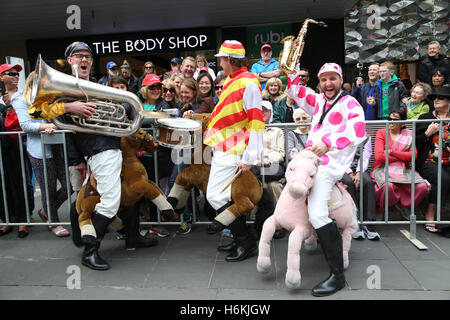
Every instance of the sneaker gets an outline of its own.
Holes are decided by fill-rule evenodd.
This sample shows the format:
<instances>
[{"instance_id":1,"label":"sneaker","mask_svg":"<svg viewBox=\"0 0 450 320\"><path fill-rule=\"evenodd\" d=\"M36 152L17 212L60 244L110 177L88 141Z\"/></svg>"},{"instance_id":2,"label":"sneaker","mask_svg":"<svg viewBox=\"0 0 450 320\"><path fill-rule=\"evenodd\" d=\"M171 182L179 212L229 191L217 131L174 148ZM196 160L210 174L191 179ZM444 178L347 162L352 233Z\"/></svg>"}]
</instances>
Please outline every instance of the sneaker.
<instances>
[{"instance_id":1,"label":"sneaker","mask_svg":"<svg viewBox=\"0 0 450 320\"><path fill-rule=\"evenodd\" d=\"M368 239L373 241L377 241L381 239L380 235L375 230L371 231L365 226L363 226L363 230L365 234L365 235Z\"/></svg>"},{"instance_id":2,"label":"sneaker","mask_svg":"<svg viewBox=\"0 0 450 320\"><path fill-rule=\"evenodd\" d=\"M233 236L230 230L231 229L225 228L227 229L223 229L221 232L221 235L228 238L233 238Z\"/></svg>"},{"instance_id":3,"label":"sneaker","mask_svg":"<svg viewBox=\"0 0 450 320\"><path fill-rule=\"evenodd\" d=\"M169 231L164 228L155 226L149 226L149 233L152 234L156 235L160 237L166 237L170 235Z\"/></svg>"},{"instance_id":4,"label":"sneaker","mask_svg":"<svg viewBox=\"0 0 450 320\"><path fill-rule=\"evenodd\" d=\"M186 221L182 223L181 224L177 231L178 234L187 234L191 231L192 227L192 223L190 222L186 222Z\"/></svg>"},{"instance_id":5,"label":"sneaker","mask_svg":"<svg viewBox=\"0 0 450 320\"><path fill-rule=\"evenodd\" d=\"M356 240L363 240L365 239L365 235L364 231L360 228L358 231L353 234L352 238Z\"/></svg>"},{"instance_id":6,"label":"sneaker","mask_svg":"<svg viewBox=\"0 0 450 320\"><path fill-rule=\"evenodd\" d=\"M116 239L119 240L126 240L126 234L123 232L121 232L117 231L116 234Z\"/></svg>"}]
</instances>

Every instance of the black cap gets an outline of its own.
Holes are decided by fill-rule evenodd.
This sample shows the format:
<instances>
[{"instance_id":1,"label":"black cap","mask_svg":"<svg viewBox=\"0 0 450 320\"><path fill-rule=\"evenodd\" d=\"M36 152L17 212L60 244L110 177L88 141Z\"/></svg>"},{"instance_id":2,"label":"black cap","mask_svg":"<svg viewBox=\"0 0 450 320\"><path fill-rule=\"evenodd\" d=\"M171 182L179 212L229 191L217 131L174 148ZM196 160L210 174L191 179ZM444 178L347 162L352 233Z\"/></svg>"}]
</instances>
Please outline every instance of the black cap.
<instances>
[{"instance_id":1,"label":"black cap","mask_svg":"<svg viewBox=\"0 0 450 320\"><path fill-rule=\"evenodd\" d=\"M86 50L90 52L93 56L93 53L91 49L86 43L78 41L72 43L66 48L65 52L65 56L66 58L72 55L75 51Z\"/></svg>"}]
</instances>

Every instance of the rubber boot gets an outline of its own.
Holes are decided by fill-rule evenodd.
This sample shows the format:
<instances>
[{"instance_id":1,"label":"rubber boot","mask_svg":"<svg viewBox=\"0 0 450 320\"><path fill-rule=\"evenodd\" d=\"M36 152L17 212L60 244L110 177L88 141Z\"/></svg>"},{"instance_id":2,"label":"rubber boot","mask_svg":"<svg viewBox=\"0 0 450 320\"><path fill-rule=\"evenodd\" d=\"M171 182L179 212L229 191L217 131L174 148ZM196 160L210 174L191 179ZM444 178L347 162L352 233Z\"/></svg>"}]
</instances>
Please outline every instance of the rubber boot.
<instances>
[{"instance_id":1,"label":"rubber boot","mask_svg":"<svg viewBox=\"0 0 450 320\"><path fill-rule=\"evenodd\" d=\"M252 255L257 248L256 241L249 231L246 225L246 221L245 216L241 216L231 223L229 227L237 246L225 259L226 261L231 262L236 262L241 261Z\"/></svg>"},{"instance_id":2,"label":"rubber boot","mask_svg":"<svg viewBox=\"0 0 450 320\"><path fill-rule=\"evenodd\" d=\"M82 256L82 264L94 270L108 270L110 267L108 263L99 255L98 250L100 246L101 241L106 233L108 225L111 223L112 219L106 217L96 212L95 211L91 219L97 235L97 239L91 236L89 237L93 238L86 242L84 250Z\"/></svg>"},{"instance_id":3,"label":"rubber boot","mask_svg":"<svg viewBox=\"0 0 450 320\"><path fill-rule=\"evenodd\" d=\"M153 238L149 238L145 237L140 234L140 227L139 214L137 206L132 206L123 211L123 216L121 213L121 218L125 225L126 242L125 243L126 249L131 249L149 247L156 245L159 242Z\"/></svg>"},{"instance_id":4,"label":"rubber boot","mask_svg":"<svg viewBox=\"0 0 450 320\"><path fill-rule=\"evenodd\" d=\"M315 230L320 241L325 257L330 269L330 274L328 278L317 285L312 290L312 295L318 297L327 296L332 294L345 287L345 281L343 259L342 238L340 233L334 220L333 221L320 228Z\"/></svg>"}]
</instances>

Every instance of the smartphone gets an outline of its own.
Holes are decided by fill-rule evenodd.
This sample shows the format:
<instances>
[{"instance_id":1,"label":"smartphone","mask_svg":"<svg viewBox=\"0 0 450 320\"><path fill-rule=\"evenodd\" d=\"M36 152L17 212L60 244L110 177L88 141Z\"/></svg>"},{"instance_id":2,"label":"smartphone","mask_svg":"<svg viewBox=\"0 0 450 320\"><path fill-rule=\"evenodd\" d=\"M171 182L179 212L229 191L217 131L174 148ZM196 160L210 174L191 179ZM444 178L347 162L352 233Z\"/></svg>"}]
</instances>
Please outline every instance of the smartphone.
<instances>
[{"instance_id":1,"label":"smartphone","mask_svg":"<svg viewBox=\"0 0 450 320\"><path fill-rule=\"evenodd\" d=\"M5 94L6 90L5 86L3 81L0 81L0 96L3 96Z\"/></svg>"}]
</instances>

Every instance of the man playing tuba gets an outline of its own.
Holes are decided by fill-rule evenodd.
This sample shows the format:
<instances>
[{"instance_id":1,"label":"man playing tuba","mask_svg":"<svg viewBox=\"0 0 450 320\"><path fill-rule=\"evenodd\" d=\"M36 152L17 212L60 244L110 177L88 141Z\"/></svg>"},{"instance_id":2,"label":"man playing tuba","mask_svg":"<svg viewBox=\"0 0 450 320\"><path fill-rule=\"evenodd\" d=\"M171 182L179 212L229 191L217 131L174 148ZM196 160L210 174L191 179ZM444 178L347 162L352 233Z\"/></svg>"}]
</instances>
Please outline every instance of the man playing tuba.
<instances>
[{"instance_id":1,"label":"man playing tuba","mask_svg":"<svg viewBox=\"0 0 450 320\"><path fill-rule=\"evenodd\" d=\"M68 148L76 154L85 159L97 182L97 189L100 196L100 202L96 205L92 220L94 228L89 231L89 241L85 241L85 246L82 258L82 264L92 269L99 270L109 270L109 264L101 258L98 253L100 242L104 236L108 226L117 213L120 204L121 194L121 181L120 176L122 165L122 154L120 148L120 137L78 132L68 139ZM95 104L79 101L53 103L56 98L48 97L43 99L36 99L29 110L30 117L37 119L52 119L69 112L88 118L95 113ZM86 43L80 42L74 42L66 48L65 56L72 70L72 75L78 74L79 78L88 80L93 61L92 51Z\"/></svg>"}]
</instances>

